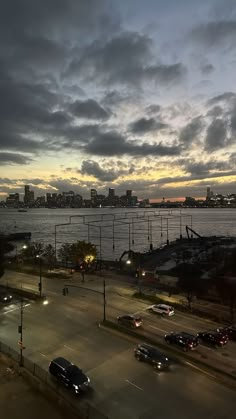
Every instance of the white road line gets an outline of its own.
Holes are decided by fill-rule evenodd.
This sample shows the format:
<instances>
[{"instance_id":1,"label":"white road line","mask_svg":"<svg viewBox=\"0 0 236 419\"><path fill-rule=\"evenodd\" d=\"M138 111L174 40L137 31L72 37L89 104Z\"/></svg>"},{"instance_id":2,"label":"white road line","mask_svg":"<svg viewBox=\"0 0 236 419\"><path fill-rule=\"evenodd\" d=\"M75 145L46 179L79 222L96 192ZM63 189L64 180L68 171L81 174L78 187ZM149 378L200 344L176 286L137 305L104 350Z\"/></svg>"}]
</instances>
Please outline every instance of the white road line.
<instances>
[{"instance_id":1,"label":"white road line","mask_svg":"<svg viewBox=\"0 0 236 419\"><path fill-rule=\"evenodd\" d=\"M213 375L202 369L191 363L186 361L185 363L195 369L202 372L207 375L211 377L212 378L216 379L216 376Z\"/></svg>"},{"instance_id":2,"label":"white road line","mask_svg":"<svg viewBox=\"0 0 236 419\"><path fill-rule=\"evenodd\" d=\"M190 329L196 332L197 332L198 329L192 327L187 325L184 325L180 323L169 320L169 318L166 318L167 321L168 319L168 323L174 323L172 324L177 325L181 327L181 328L185 328Z\"/></svg>"},{"instance_id":3,"label":"white road line","mask_svg":"<svg viewBox=\"0 0 236 419\"><path fill-rule=\"evenodd\" d=\"M167 331L159 328L155 326L149 325L148 326L150 327L157 330L160 330L161 332L168 333Z\"/></svg>"},{"instance_id":4,"label":"white road line","mask_svg":"<svg viewBox=\"0 0 236 419\"><path fill-rule=\"evenodd\" d=\"M7 310L1 313L0 314L6 314L16 311L20 309L20 307L14 307L14 308ZM23 307L26 307L32 305L30 303L28 304L23 305Z\"/></svg>"},{"instance_id":5,"label":"white road line","mask_svg":"<svg viewBox=\"0 0 236 419\"><path fill-rule=\"evenodd\" d=\"M64 347L72 351L76 351L76 350L66 345L64 345Z\"/></svg>"},{"instance_id":6,"label":"white road line","mask_svg":"<svg viewBox=\"0 0 236 419\"><path fill-rule=\"evenodd\" d=\"M142 388L138 386L126 379L125 381L136 388L142 391L144 390Z\"/></svg>"},{"instance_id":7,"label":"white road line","mask_svg":"<svg viewBox=\"0 0 236 419\"><path fill-rule=\"evenodd\" d=\"M47 294L59 295L59 293L52 291L47 291Z\"/></svg>"},{"instance_id":8,"label":"white road line","mask_svg":"<svg viewBox=\"0 0 236 419\"><path fill-rule=\"evenodd\" d=\"M39 353L40 355L46 358L46 355L40 352Z\"/></svg>"}]
</instances>

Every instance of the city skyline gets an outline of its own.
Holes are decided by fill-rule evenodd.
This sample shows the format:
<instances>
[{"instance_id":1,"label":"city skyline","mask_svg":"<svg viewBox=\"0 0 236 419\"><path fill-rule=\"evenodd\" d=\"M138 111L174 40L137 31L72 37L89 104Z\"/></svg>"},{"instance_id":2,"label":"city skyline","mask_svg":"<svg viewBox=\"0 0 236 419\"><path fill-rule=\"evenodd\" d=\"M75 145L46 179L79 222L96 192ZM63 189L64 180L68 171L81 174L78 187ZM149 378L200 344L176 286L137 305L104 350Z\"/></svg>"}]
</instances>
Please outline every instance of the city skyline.
<instances>
[{"instance_id":1,"label":"city skyline","mask_svg":"<svg viewBox=\"0 0 236 419\"><path fill-rule=\"evenodd\" d=\"M201 0L197 3L191 0L148 0L144 3L140 0L99 0L60 0L59 4L52 0L11 2L3 1L0 18L1 37L0 98L0 202L13 192L23 195L26 183L38 196L70 190L85 197L92 188L105 195L109 188L114 188L119 196L129 189L140 199L148 198L152 201L166 199L177 201L189 196L199 199L205 197L207 187L217 190L219 194L235 193L236 189L236 93L234 87L236 68L236 4L234 0Z\"/></svg>"}]
</instances>

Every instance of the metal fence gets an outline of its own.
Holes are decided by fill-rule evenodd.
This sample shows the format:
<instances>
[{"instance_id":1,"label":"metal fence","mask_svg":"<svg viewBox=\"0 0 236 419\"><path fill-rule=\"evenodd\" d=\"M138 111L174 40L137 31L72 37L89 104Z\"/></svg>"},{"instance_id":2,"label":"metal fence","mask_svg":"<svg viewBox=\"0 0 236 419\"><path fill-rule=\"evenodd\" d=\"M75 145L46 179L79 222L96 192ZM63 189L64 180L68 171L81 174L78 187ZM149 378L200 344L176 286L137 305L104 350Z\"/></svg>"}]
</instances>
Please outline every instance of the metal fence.
<instances>
[{"instance_id":1,"label":"metal fence","mask_svg":"<svg viewBox=\"0 0 236 419\"><path fill-rule=\"evenodd\" d=\"M27 358L23 356L23 364L21 367L21 371L24 376L45 395L54 401L60 406L70 410L74 416L80 419L110 419L102 413L94 406L87 401L83 400L83 398L77 398L69 392L65 390L63 386L59 384L59 382L51 378L47 371ZM0 341L0 352L1 352L14 361L19 364L20 362L20 354L11 347Z\"/></svg>"}]
</instances>

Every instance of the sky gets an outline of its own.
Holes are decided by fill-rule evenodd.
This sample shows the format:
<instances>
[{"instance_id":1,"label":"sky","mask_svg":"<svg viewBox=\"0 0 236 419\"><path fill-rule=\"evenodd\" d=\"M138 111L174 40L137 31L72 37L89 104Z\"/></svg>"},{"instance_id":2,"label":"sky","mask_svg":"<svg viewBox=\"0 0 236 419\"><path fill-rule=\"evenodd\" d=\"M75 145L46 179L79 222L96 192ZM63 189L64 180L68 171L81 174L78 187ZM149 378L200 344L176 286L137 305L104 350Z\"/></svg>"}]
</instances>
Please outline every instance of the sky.
<instances>
[{"instance_id":1,"label":"sky","mask_svg":"<svg viewBox=\"0 0 236 419\"><path fill-rule=\"evenodd\" d=\"M36 196L72 190L87 199L92 188L107 196L109 188L114 188L116 195L124 195L129 188L140 199L177 199L188 196L205 197L207 186L217 193L236 193L236 0L12 0L2 0L0 18L0 200L5 199L8 194L18 192L23 196L25 184L29 184Z\"/></svg>"}]
</instances>

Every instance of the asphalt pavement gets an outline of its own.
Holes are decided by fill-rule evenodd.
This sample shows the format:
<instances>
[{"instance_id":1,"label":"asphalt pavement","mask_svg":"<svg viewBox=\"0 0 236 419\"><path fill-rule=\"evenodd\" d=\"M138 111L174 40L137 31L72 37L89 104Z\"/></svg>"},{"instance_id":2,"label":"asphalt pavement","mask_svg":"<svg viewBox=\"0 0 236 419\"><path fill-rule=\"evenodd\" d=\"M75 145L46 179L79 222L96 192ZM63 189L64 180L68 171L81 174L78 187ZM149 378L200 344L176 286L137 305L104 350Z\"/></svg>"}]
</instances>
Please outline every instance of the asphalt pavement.
<instances>
[{"instance_id":1,"label":"asphalt pavement","mask_svg":"<svg viewBox=\"0 0 236 419\"><path fill-rule=\"evenodd\" d=\"M44 290L48 297L48 305L44 306L38 302L26 301L23 312L23 324L24 356L47 370L50 360L58 356L63 356L81 367L90 378L94 391L87 395L87 399L99 410L112 419L146 419L158 417L171 419L181 415L191 419L208 416L216 419L220 419L234 416L236 407L235 392L231 389L222 385L206 374L186 368L174 362L169 373L157 373L151 366L137 361L134 357L133 349L135 344L135 339L111 333L99 327L99 322L103 317L103 295L81 288L69 287L69 293L66 297L61 294L65 281L43 279ZM150 334L162 339L165 332L178 328L194 332L199 329L212 328L214 324L203 319L178 313L171 319L164 319L150 313L147 309L148 305L141 301L131 300L128 295L121 295L120 287L116 288L113 282L107 284L107 302L106 309L108 318L115 319L120 313L142 313L145 327ZM15 300L11 304L0 307L0 340L18 350L19 301ZM232 362L235 362L235 343L231 342L226 347L216 350L201 347L204 356L215 357L215 362L226 362L232 367ZM20 274L8 272L4 279L10 283L22 283L25 287L37 289L37 278ZM102 278L78 285L102 291ZM73 278L70 283L73 285Z\"/></svg>"}]
</instances>

